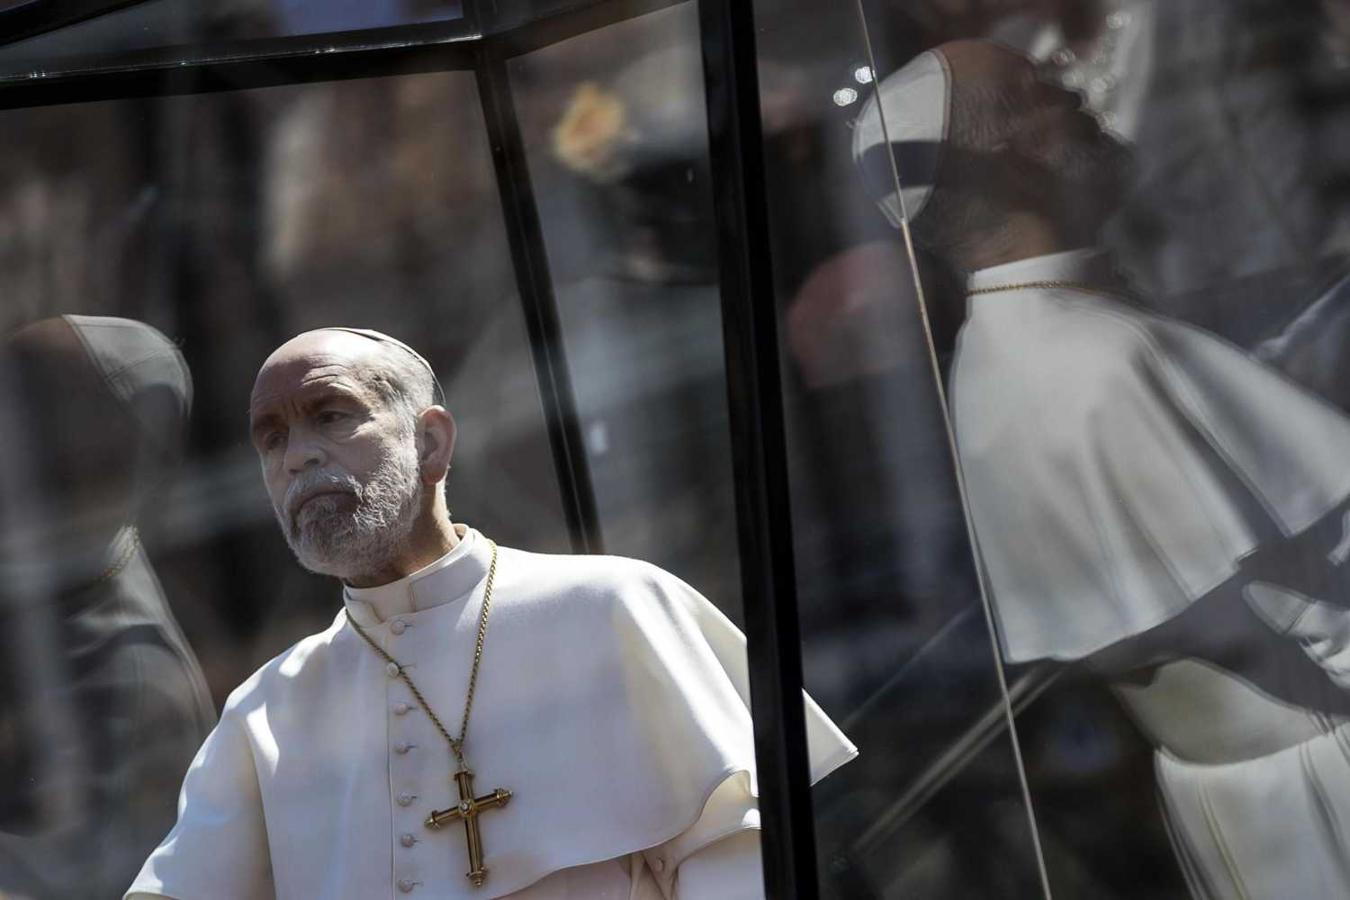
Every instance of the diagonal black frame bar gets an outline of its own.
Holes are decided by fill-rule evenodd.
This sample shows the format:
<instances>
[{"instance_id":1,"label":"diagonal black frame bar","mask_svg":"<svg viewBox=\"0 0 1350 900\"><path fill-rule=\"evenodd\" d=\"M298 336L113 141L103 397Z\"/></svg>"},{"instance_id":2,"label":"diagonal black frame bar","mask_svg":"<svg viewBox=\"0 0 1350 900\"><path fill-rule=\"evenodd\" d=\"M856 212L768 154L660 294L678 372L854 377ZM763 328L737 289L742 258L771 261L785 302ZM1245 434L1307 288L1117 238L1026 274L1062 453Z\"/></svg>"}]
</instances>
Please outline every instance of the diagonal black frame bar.
<instances>
[{"instance_id":1,"label":"diagonal black frame bar","mask_svg":"<svg viewBox=\"0 0 1350 900\"><path fill-rule=\"evenodd\" d=\"M504 57L492 42L480 43L477 82L488 134L504 220L531 349L572 548L577 553L602 553L603 543L596 503L562 340L560 319L548 266L546 248Z\"/></svg>"},{"instance_id":2,"label":"diagonal black frame bar","mask_svg":"<svg viewBox=\"0 0 1350 900\"><path fill-rule=\"evenodd\" d=\"M713 183L739 537L762 825L763 863L767 895L778 900L808 900L819 895L805 725L800 635L790 513L786 441L758 87L753 9L750 0L698 0Z\"/></svg>"},{"instance_id":3,"label":"diagonal black frame bar","mask_svg":"<svg viewBox=\"0 0 1350 900\"><path fill-rule=\"evenodd\" d=\"M28 0L12 5L0 12L0 44L16 41L51 30L72 25L86 19L106 14L136 3L141 0Z\"/></svg>"},{"instance_id":4,"label":"diagonal black frame bar","mask_svg":"<svg viewBox=\"0 0 1350 900\"><path fill-rule=\"evenodd\" d=\"M577 36L604 28L622 21L681 4L688 0L604 0L598 3L581 4L524 24L509 28L494 29L491 23L480 23L486 35L485 40L498 45L504 57L514 57L553 45Z\"/></svg>"}]
</instances>

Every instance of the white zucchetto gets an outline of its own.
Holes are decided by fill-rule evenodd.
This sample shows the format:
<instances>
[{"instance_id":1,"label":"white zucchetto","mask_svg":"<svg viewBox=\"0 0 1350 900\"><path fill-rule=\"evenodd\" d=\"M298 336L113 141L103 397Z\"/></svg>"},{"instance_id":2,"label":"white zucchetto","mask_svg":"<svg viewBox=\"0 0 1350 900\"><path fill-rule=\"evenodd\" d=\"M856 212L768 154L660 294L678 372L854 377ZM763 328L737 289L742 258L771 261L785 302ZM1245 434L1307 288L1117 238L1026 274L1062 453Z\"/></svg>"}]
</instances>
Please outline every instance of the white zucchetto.
<instances>
[{"instance_id":1,"label":"white zucchetto","mask_svg":"<svg viewBox=\"0 0 1350 900\"><path fill-rule=\"evenodd\" d=\"M876 92L867 102L855 122L853 138L853 157L869 184L874 198L890 222L898 227L903 219L914 220L924 208L935 186L941 147L947 136L951 97L951 74L946 60L939 51L930 50L920 54L903 67L879 82ZM898 197L888 152L894 153L901 188Z\"/></svg>"}]
</instances>

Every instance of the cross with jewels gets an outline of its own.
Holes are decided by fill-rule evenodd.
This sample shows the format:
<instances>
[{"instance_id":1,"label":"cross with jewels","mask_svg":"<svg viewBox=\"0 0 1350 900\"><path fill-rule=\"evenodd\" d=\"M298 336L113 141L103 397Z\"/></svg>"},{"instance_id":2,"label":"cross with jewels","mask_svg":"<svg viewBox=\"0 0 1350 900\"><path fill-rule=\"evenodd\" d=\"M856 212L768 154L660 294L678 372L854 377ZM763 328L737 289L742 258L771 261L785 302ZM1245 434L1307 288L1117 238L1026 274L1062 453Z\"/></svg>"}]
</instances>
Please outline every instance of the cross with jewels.
<instances>
[{"instance_id":1,"label":"cross with jewels","mask_svg":"<svg viewBox=\"0 0 1350 900\"><path fill-rule=\"evenodd\" d=\"M458 788L459 804L446 809L432 812L425 821L426 827L436 830L446 823L461 818L465 824L470 870L467 875L475 887L481 887L487 879L488 871L484 865L482 841L478 821L479 814L484 810L505 806L512 796L512 791L500 788L480 797L473 797L473 773L461 765L454 777Z\"/></svg>"}]
</instances>

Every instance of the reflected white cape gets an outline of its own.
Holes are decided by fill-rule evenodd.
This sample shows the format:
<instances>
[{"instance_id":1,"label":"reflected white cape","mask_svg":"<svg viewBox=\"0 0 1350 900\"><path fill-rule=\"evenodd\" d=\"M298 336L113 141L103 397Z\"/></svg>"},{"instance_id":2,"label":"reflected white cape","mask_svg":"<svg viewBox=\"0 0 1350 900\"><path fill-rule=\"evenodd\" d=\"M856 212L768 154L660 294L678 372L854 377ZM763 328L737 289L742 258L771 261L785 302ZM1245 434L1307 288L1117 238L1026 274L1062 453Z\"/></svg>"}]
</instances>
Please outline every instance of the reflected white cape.
<instances>
[{"instance_id":1,"label":"reflected white cape","mask_svg":"<svg viewBox=\"0 0 1350 900\"><path fill-rule=\"evenodd\" d=\"M1169 619L1234 574L1241 559L1270 537L1301 532L1350 495L1350 421L1327 404L1219 338L1185 324L1149 313L1116 296L1077 287L1026 287L973 295L952 368L950 401L970 510L1007 660L1018 662L1039 658L1077 659ZM1111 286L1110 261L1093 251L1074 251L1010 263L973 274L970 289L1050 281Z\"/></svg>"}]
</instances>

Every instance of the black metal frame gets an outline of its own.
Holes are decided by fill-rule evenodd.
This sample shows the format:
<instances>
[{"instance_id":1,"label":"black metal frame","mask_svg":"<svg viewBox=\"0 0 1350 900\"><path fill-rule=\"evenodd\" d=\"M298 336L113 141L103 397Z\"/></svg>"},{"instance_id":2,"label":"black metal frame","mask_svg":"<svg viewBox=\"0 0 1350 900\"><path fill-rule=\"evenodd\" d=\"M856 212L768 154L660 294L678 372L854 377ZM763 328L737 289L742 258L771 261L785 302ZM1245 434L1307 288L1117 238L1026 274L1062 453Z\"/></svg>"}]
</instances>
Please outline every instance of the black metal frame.
<instances>
[{"instance_id":1,"label":"black metal frame","mask_svg":"<svg viewBox=\"0 0 1350 900\"><path fill-rule=\"evenodd\" d=\"M696 0L699 5L717 232L740 553L745 602L766 887L774 900L812 898L818 895L802 686L802 671L788 492L786 441L780 381L776 311L770 255L752 4L747 0ZM691 0L596 0L506 31L484 34L469 2L464 20L333 35L311 35L225 45L174 47L72 62L65 70L0 76L0 109L136 97L191 94L433 71L473 71L477 77L509 241L573 549L599 553L603 543L563 347L544 241L507 74L507 60L558 41Z\"/></svg>"},{"instance_id":2,"label":"black metal frame","mask_svg":"<svg viewBox=\"0 0 1350 900\"><path fill-rule=\"evenodd\" d=\"M773 898L812 898L819 894L805 727L801 646L789 499L788 465L763 148L753 10L747 0L699 0L715 208L742 578L751 669L751 693L763 828L762 844L767 895Z\"/></svg>"},{"instance_id":3,"label":"black metal frame","mask_svg":"<svg viewBox=\"0 0 1350 900\"><path fill-rule=\"evenodd\" d=\"M111 12L135 2L137 0L24 0L0 12L0 32L9 41L18 40L75 23L81 20Z\"/></svg>"},{"instance_id":4,"label":"black metal frame","mask_svg":"<svg viewBox=\"0 0 1350 900\"><path fill-rule=\"evenodd\" d=\"M575 552L602 553L602 541L596 504L562 341L561 330L538 209L534 199L524 146L509 85L506 60L495 46L487 44L479 52L478 85L487 126L512 256L557 472L566 522Z\"/></svg>"}]
</instances>

